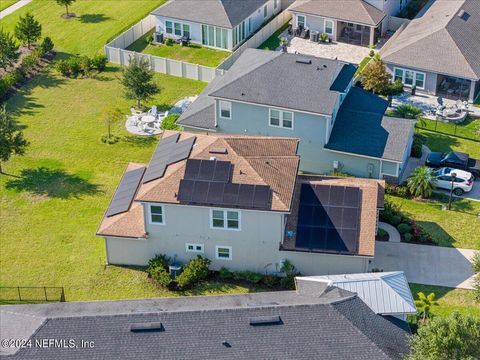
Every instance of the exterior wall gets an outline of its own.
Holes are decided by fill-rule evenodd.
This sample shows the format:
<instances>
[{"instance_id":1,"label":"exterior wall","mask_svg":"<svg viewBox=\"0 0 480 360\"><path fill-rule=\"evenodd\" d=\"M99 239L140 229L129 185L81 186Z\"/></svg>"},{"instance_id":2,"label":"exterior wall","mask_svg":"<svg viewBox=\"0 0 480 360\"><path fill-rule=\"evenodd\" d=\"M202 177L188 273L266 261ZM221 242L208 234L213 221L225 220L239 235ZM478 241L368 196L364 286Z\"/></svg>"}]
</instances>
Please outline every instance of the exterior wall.
<instances>
[{"instance_id":1,"label":"exterior wall","mask_svg":"<svg viewBox=\"0 0 480 360\"><path fill-rule=\"evenodd\" d=\"M395 176L397 172L397 163L386 161L382 161L382 166L381 170L382 174L385 174L391 176Z\"/></svg>"},{"instance_id":2,"label":"exterior wall","mask_svg":"<svg viewBox=\"0 0 480 360\"><path fill-rule=\"evenodd\" d=\"M336 255L304 252L280 251L280 255L283 259L287 259L292 262L295 266L302 274L307 276L312 275L330 275L337 274L360 273L367 272L369 259L365 257L358 257L342 255Z\"/></svg>"},{"instance_id":3,"label":"exterior wall","mask_svg":"<svg viewBox=\"0 0 480 360\"><path fill-rule=\"evenodd\" d=\"M425 85L424 89L421 89L417 88L417 92L422 93L424 93L434 95L436 94L437 82L437 74L413 68L403 66L399 66L388 63L386 65L388 70L393 76L394 72L394 68L396 67L408 70L411 70L425 73ZM408 88L407 84L405 87Z\"/></svg>"},{"instance_id":4,"label":"exterior wall","mask_svg":"<svg viewBox=\"0 0 480 360\"><path fill-rule=\"evenodd\" d=\"M401 9L405 7L409 0L364 0L374 6L385 13L390 16L395 16L399 13Z\"/></svg>"},{"instance_id":5,"label":"exterior wall","mask_svg":"<svg viewBox=\"0 0 480 360\"><path fill-rule=\"evenodd\" d=\"M155 16L156 20L156 31L166 34L166 29L165 22L168 21L191 25L190 26L190 37L192 42L200 44L202 43L202 31L201 24L199 23L192 22L160 16ZM180 36L170 35L174 38L178 38ZM229 48L231 45L229 43Z\"/></svg>"}]
</instances>

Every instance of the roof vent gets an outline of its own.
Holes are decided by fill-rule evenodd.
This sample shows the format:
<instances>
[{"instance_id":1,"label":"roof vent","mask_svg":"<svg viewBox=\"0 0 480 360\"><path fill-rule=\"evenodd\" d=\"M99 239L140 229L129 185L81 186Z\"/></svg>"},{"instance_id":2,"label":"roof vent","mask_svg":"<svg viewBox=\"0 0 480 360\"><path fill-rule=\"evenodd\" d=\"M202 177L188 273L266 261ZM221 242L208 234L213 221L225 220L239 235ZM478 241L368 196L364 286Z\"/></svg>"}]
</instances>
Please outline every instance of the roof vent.
<instances>
[{"instance_id":1,"label":"roof vent","mask_svg":"<svg viewBox=\"0 0 480 360\"><path fill-rule=\"evenodd\" d=\"M283 324L283 322L280 317L281 316L259 316L261 317L256 317L250 318L250 325L253 326L262 326L275 325L279 325Z\"/></svg>"},{"instance_id":2,"label":"roof vent","mask_svg":"<svg viewBox=\"0 0 480 360\"><path fill-rule=\"evenodd\" d=\"M323 68L327 68L327 65L325 64L323 64Z\"/></svg>"},{"instance_id":3,"label":"roof vent","mask_svg":"<svg viewBox=\"0 0 480 360\"><path fill-rule=\"evenodd\" d=\"M212 156L208 159L211 161L217 160L216 159L216 157L214 156Z\"/></svg>"},{"instance_id":4,"label":"roof vent","mask_svg":"<svg viewBox=\"0 0 480 360\"><path fill-rule=\"evenodd\" d=\"M211 148L209 151L209 153L214 154L227 154L227 149L225 148Z\"/></svg>"},{"instance_id":5,"label":"roof vent","mask_svg":"<svg viewBox=\"0 0 480 360\"><path fill-rule=\"evenodd\" d=\"M303 58L298 58L296 61L296 63L305 64L310 64L312 63L311 59Z\"/></svg>"},{"instance_id":6,"label":"roof vent","mask_svg":"<svg viewBox=\"0 0 480 360\"><path fill-rule=\"evenodd\" d=\"M165 331L165 330L162 323L160 322L146 322L144 323L135 323L131 324L130 331L135 333L138 332L161 332Z\"/></svg>"},{"instance_id":7,"label":"roof vent","mask_svg":"<svg viewBox=\"0 0 480 360\"><path fill-rule=\"evenodd\" d=\"M463 10L460 10L457 16L463 20L466 21L469 19L470 15L471 14L469 14Z\"/></svg>"},{"instance_id":8,"label":"roof vent","mask_svg":"<svg viewBox=\"0 0 480 360\"><path fill-rule=\"evenodd\" d=\"M227 341L223 341L222 344L224 346L227 348L231 348L232 347L230 343Z\"/></svg>"}]
</instances>

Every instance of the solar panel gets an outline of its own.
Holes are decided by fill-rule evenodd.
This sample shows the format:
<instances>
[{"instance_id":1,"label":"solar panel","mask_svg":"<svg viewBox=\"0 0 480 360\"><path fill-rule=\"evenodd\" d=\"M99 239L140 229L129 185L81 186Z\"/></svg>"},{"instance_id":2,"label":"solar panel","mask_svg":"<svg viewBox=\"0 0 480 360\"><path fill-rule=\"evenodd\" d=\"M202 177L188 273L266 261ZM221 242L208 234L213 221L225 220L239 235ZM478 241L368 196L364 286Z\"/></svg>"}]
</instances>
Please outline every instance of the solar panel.
<instances>
[{"instance_id":1,"label":"solar panel","mask_svg":"<svg viewBox=\"0 0 480 360\"><path fill-rule=\"evenodd\" d=\"M254 192L255 186L253 185L241 184L240 186L237 204L244 207L252 207L253 203Z\"/></svg>"},{"instance_id":2,"label":"solar panel","mask_svg":"<svg viewBox=\"0 0 480 360\"><path fill-rule=\"evenodd\" d=\"M198 180L204 180L209 181L213 179L213 176L215 168L215 161L213 160L211 161L201 161L201 164L198 176Z\"/></svg>"},{"instance_id":3,"label":"solar panel","mask_svg":"<svg viewBox=\"0 0 480 360\"><path fill-rule=\"evenodd\" d=\"M210 181L229 182L232 170L232 164L228 161L208 160L192 159L188 159L184 176L185 179Z\"/></svg>"},{"instance_id":4,"label":"solar panel","mask_svg":"<svg viewBox=\"0 0 480 360\"><path fill-rule=\"evenodd\" d=\"M321 250L335 252L354 252L358 251L358 230L359 224L360 188L329 185L320 185L302 184L301 189L297 226L296 245L300 248L307 248L311 250Z\"/></svg>"},{"instance_id":5,"label":"solar panel","mask_svg":"<svg viewBox=\"0 0 480 360\"><path fill-rule=\"evenodd\" d=\"M215 172L214 170L213 180L215 181L228 182L230 179L232 170L232 166L231 162L227 161L216 161Z\"/></svg>"},{"instance_id":6,"label":"solar panel","mask_svg":"<svg viewBox=\"0 0 480 360\"><path fill-rule=\"evenodd\" d=\"M194 189L194 181L190 180L182 179L180 181L179 190L177 198L178 201L182 201L189 202L192 196Z\"/></svg>"},{"instance_id":7,"label":"solar panel","mask_svg":"<svg viewBox=\"0 0 480 360\"><path fill-rule=\"evenodd\" d=\"M192 137L179 142L178 141L180 134L176 134L162 139L158 145L151 159L142 182L146 183L157 179L163 177L167 166L174 163L182 160L188 157L190 153L196 137Z\"/></svg>"},{"instance_id":8,"label":"solar panel","mask_svg":"<svg viewBox=\"0 0 480 360\"><path fill-rule=\"evenodd\" d=\"M107 210L106 215L108 217L119 214L125 212L129 210L134 197L143 175L145 171L145 166L140 168L128 171L123 176L111 202Z\"/></svg>"},{"instance_id":9,"label":"solar panel","mask_svg":"<svg viewBox=\"0 0 480 360\"><path fill-rule=\"evenodd\" d=\"M269 186L260 185L256 185L255 187L255 191L253 207L256 208L264 208L270 203L271 199L271 191Z\"/></svg>"}]
</instances>

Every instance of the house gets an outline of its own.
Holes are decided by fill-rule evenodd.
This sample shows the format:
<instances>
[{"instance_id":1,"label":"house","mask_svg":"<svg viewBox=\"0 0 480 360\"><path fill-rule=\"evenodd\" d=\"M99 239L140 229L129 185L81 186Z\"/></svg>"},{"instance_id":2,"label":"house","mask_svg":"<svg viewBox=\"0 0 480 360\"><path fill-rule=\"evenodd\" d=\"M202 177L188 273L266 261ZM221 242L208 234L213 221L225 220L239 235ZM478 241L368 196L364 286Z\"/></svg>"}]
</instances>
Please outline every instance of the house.
<instances>
[{"instance_id":1,"label":"house","mask_svg":"<svg viewBox=\"0 0 480 360\"><path fill-rule=\"evenodd\" d=\"M407 322L407 314L416 314L417 310L406 277L402 271L394 272L378 272L355 274L327 275L323 276L296 277L297 288L303 283L309 285L313 282L320 282L355 293L375 313L385 316L393 316Z\"/></svg>"},{"instance_id":2,"label":"house","mask_svg":"<svg viewBox=\"0 0 480 360\"><path fill-rule=\"evenodd\" d=\"M293 14L294 22L293 20L294 28L303 28L322 33L326 33L332 41L342 42L364 46L374 46L379 40L381 36L388 28L388 21L390 16L395 16L407 4L408 0L338 0L334 1L328 0L297 0L288 8Z\"/></svg>"},{"instance_id":3,"label":"house","mask_svg":"<svg viewBox=\"0 0 480 360\"><path fill-rule=\"evenodd\" d=\"M395 79L400 79L408 88L415 85L417 92L425 93L453 99L474 101L480 92L480 2L476 0L456 0L454 1L435 1L427 11L420 17L411 21L399 35L393 38L386 44L382 53L382 57Z\"/></svg>"},{"instance_id":4,"label":"house","mask_svg":"<svg viewBox=\"0 0 480 360\"><path fill-rule=\"evenodd\" d=\"M408 339L411 333L407 323L390 316L377 315L355 294L336 287L326 287L317 282L310 286L301 286L295 291L266 292L235 295L180 297L151 299L60 303L21 305L5 305L0 308L2 339L24 339L33 346L16 347L1 347L2 354L14 360L30 359L203 359L309 359L353 360L362 358L376 360L401 360L409 352Z\"/></svg>"},{"instance_id":5,"label":"house","mask_svg":"<svg viewBox=\"0 0 480 360\"><path fill-rule=\"evenodd\" d=\"M145 266L156 254L165 254L181 265L199 254L210 259L212 268L217 270L224 266L234 270L247 270L265 273L278 273L285 259L290 260L305 275L365 272L374 254L378 211L383 207L384 181L354 178L310 177L298 176L298 139L214 134L210 135L166 131L148 165L133 163L128 165L97 232L105 240L107 263L113 264Z\"/></svg>"},{"instance_id":6,"label":"house","mask_svg":"<svg viewBox=\"0 0 480 360\"><path fill-rule=\"evenodd\" d=\"M176 39L184 37L189 38L191 42L214 48L231 51L239 46L265 22L281 11L281 0L244 0L240 1L234 0L171 0L152 12L156 23L156 34L163 34L164 37Z\"/></svg>"},{"instance_id":7,"label":"house","mask_svg":"<svg viewBox=\"0 0 480 360\"><path fill-rule=\"evenodd\" d=\"M411 150L414 128L414 121L387 118L384 114L388 106L387 101L352 85L357 66L339 61L286 53L246 49L226 74L217 77L179 119L178 124L191 131L204 131L221 133L295 137L300 139L299 153L301 157L300 170L310 173L327 174L338 171L357 176L381 179L385 178L395 182L401 177Z\"/></svg>"}]
</instances>

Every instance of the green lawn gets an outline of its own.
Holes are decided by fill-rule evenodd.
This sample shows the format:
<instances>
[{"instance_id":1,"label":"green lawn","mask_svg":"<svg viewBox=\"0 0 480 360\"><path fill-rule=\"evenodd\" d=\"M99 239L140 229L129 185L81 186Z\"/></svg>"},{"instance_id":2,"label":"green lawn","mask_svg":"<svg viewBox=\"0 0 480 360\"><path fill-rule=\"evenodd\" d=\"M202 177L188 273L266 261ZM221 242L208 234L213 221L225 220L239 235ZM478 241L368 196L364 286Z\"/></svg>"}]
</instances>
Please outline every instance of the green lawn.
<instances>
[{"instance_id":1,"label":"green lawn","mask_svg":"<svg viewBox=\"0 0 480 360\"><path fill-rule=\"evenodd\" d=\"M426 230L431 234L435 242L442 246L472 249L476 249L480 250L480 241L476 235L480 233L480 222L477 215L480 213L480 202L465 200L467 199L455 199L452 205L452 210L448 211L442 210L442 206L447 203L436 199L427 200L422 202L415 200L386 195L387 199L392 201L400 206L402 211L413 219Z\"/></svg>"},{"instance_id":2,"label":"green lawn","mask_svg":"<svg viewBox=\"0 0 480 360\"><path fill-rule=\"evenodd\" d=\"M464 152L468 153L473 158L480 158L480 143L473 141L460 138L437 133L419 129L415 130L421 134L425 135L427 137L427 141L426 145L433 151L445 152L451 150Z\"/></svg>"},{"instance_id":3,"label":"green lawn","mask_svg":"<svg viewBox=\"0 0 480 360\"><path fill-rule=\"evenodd\" d=\"M448 135L455 135L464 137L472 140L476 140L480 141L480 118L469 117L468 119L460 124L456 125L451 123L445 123L437 121L427 119L423 119L423 123L417 122L417 128L425 129L434 131Z\"/></svg>"},{"instance_id":4,"label":"green lawn","mask_svg":"<svg viewBox=\"0 0 480 360\"><path fill-rule=\"evenodd\" d=\"M157 142L155 138L148 138L128 136L122 123L115 127L115 134L121 136L121 141L113 145L105 145L99 140L106 130L101 117L102 108L111 105L119 106L126 115L133 102L124 99L119 81L120 67L109 66L108 71L99 75L97 79L66 79L47 71L39 75L7 102L8 109L15 112L16 118L24 128L24 135L31 143L25 156L12 158L3 168L10 176L0 175L0 284L4 286L65 286L67 300L82 300L136 298L160 296L175 296L171 292L157 288L147 281L145 273L137 269L110 266L105 269L105 247L102 239L94 235L127 162L148 162ZM199 94L207 84L156 73L155 78L162 92L146 105L170 106L183 97ZM257 291L243 286L221 284L212 282L186 294L234 293Z\"/></svg>"},{"instance_id":5,"label":"green lawn","mask_svg":"<svg viewBox=\"0 0 480 360\"><path fill-rule=\"evenodd\" d=\"M59 6L55 0L33 0L32 2L2 20L0 25L12 32L19 17L29 11L36 17L42 25L42 35L51 37L55 44L56 50L63 53L92 55L103 50L103 46L112 38L142 19L153 10L162 4L166 0L117 0L113 1L99 0L95 1L87 0L78 0L69 7L69 11L75 13L77 17L67 20L60 17L65 11L64 7Z\"/></svg>"},{"instance_id":6,"label":"green lawn","mask_svg":"<svg viewBox=\"0 0 480 360\"><path fill-rule=\"evenodd\" d=\"M427 295L432 292L435 293L439 306L432 307L432 314L440 316L449 316L452 312L457 311L463 314L469 314L475 316L480 317L480 303L476 302L473 297L473 291L436 286L423 285L410 283L410 288L415 299L417 299L417 293L421 291Z\"/></svg>"},{"instance_id":7,"label":"green lawn","mask_svg":"<svg viewBox=\"0 0 480 360\"><path fill-rule=\"evenodd\" d=\"M1 0L0 3L0 11L1 11L7 8L15 3L19 1L20 0Z\"/></svg>"},{"instance_id":8,"label":"green lawn","mask_svg":"<svg viewBox=\"0 0 480 360\"><path fill-rule=\"evenodd\" d=\"M139 52L186 62L212 67L216 67L222 63L227 57L231 55L231 52L218 50L200 46L200 45L191 43L190 46L182 46L178 44L168 45L150 45L145 39L148 34L146 36L142 37L128 47L128 50Z\"/></svg>"},{"instance_id":9,"label":"green lawn","mask_svg":"<svg viewBox=\"0 0 480 360\"><path fill-rule=\"evenodd\" d=\"M279 37L282 32L288 28L288 22L285 24L280 28L269 38L261 45L260 45L259 49L270 50L274 51L275 50L280 46L280 39Z\"/></svg>"}]
</instances>

